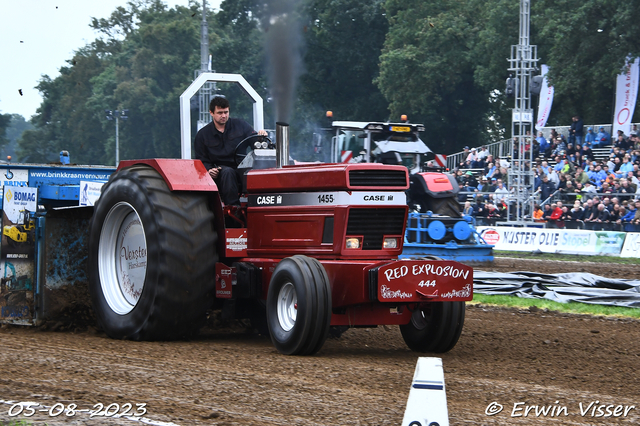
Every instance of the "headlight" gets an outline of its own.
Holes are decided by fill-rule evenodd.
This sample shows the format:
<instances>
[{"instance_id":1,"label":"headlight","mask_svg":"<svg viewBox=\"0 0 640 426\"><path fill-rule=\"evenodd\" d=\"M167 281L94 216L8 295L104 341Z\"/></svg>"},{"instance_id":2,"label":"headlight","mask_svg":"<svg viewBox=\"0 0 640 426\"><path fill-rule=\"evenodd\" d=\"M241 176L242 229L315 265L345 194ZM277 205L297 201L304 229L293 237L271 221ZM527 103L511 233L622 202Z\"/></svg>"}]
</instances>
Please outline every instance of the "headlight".
<instances>
[{"instance_id":1,"label":"headlight","mask_svg":"<svg viewBox=\"0 0 640 426\"><path fill-rule=\"evenodd\" d=\"M346 239L345 246L346 249L359 249L361 246L361 238L357 237L351 237Z\"/></svg>"},{"instance_id":2,"label":"headlight","mask_svg":"<svg viewBox=\"0 0 640 426\"><path fill-rule=\"evenodd\" d=\"M394 249L398 248L398 239L394 237L390 237L388 238L384 238L383 247L385 249Z\"/></svg>"}]
</instances>

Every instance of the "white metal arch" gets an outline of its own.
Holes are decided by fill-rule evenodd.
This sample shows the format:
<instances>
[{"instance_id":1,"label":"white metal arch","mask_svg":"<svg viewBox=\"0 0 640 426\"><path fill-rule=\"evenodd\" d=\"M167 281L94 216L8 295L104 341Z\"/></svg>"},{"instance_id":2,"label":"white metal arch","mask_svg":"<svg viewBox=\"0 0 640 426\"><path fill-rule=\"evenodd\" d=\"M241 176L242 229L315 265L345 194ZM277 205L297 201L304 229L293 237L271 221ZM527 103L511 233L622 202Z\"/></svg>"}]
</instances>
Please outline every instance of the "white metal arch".
<instances>
[{"instance_id":1,"label":"white metal arch","mask_svg":"<svg viewBox=\"0 0 640 426\"><path fill-rule=\"evenodd\" d=\"M214 82L237 83L243 90L253 101L253 126L255 130L260 130L264 128L263 109L263 100L258 94L240 74L230 74L205 72L199 75L183 93L180 97L181 144L181 159L192 159L191 144L191 120L190 101L192 96L197 93L202 86L208 82Z\"/></svg>"}]
</instances>

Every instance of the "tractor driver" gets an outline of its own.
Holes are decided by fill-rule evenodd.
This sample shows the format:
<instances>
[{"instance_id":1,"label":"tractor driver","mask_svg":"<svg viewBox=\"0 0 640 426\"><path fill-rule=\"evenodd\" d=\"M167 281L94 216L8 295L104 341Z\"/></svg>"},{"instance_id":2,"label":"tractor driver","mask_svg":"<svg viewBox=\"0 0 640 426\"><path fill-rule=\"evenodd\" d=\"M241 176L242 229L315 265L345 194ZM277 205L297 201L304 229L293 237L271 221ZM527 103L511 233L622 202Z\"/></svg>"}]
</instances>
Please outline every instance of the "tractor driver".
<instances>
[{"instance_id":1,"label":"tractor driver","mask_svg":"<svg viewBox=\"0 0 640 426\"><path fill-rule=\"evenodd\" d=\"M244 139L256 133L250 125L241 119L229 117L230 103L224 96L214 96L210 103L210 111L213 121L198 131L195 138L195 154L197 159L201 160L211 177L218 185L222 201L227 205L239 205L239 184L236 172L237 167L234 157L235 148ZM266 136L267 132L261 129L257 134Z\"/></svg>"}]
</instances>

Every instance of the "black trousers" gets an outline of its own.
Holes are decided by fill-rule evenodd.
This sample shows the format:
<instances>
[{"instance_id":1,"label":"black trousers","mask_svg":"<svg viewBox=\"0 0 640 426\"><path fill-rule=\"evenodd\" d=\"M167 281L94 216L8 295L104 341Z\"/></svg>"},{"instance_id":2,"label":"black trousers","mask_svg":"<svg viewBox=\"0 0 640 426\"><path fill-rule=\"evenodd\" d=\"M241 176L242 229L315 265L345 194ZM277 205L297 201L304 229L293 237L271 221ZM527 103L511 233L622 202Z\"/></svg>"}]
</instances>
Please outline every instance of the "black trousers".
<instances>
[{"instance_id":1,"label":"black trousers","mask_svg":"<svg viewBox=\"0 0 640 426\"><path fill-rule=\"evenodd\" d=\"M241 186L241 177L244 172L227 166L220 166L221 169L215 181L222 199L225 205L240 204L239 198L239 194Z\"/></svg>"}]
</instances>

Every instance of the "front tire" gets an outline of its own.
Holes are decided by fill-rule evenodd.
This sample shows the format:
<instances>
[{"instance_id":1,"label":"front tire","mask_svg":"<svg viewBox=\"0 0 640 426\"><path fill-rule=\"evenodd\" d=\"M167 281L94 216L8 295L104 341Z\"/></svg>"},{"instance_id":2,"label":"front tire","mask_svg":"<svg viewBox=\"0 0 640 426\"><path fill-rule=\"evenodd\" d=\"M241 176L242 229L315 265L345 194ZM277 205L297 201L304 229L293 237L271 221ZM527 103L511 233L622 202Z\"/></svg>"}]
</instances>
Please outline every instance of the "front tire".
<instances>
[{"instance_id":1,"label":"front tire","mask_svg":"<svg viewBox=\"0 0 640 426\"><path fill-rule=\"evenodd\" d=\"M411 319L407 325L400 325L400 330L405 342L410 349L417 352L422 352L445 353L452 349L456 344L460 336L463 327L465 314L465 302L434 302L422 307L420 307L413 312Z\"/></svg>"},{"instance_id":2,"label":"front tire","mask_svg":"<svg viewBox=\"0 0 640 426\"><path fill-rule=\"evenodd\" d=\"M89 288L93 307L99 324L110 337L121 339L144 340L168 340L191 335L204 323L206 312L213 302L215 263L217 259L215 247L216 235L207 196L199 193L171 192L163 178L151 167L139 165L127 168L115 173L104 187L95 208L90 227L89 254Z\"/></svg>"},{"instance_id":3,"label":"front tire","mask_svg":"<svg viewBox=\"0 0 640 426\"><path fill-rule=\"evenodd\" d=\"M271 279L267 300L267 317L269 330L273 344L280 353L288 355L311 355L316 353L323 345L328 335L332 312L331 307L331 291L329 279L323 266L315 259L300 255L296 255L282 260L277 266Z\"/></svg>"}]
</instances>

